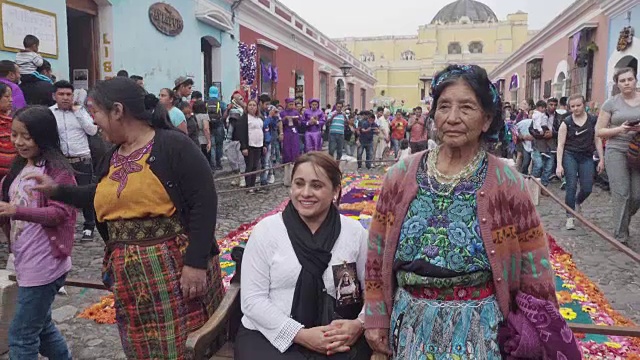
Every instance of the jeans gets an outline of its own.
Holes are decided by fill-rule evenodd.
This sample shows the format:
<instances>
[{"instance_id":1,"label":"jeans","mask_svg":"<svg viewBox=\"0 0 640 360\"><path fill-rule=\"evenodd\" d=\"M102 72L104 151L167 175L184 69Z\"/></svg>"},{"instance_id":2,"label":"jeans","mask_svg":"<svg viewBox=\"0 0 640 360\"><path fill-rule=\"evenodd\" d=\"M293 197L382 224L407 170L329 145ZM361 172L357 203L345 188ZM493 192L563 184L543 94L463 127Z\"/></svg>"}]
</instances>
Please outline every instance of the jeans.
<instances>
[{"instance_id":1,"label":"jeans","mask_svg":"<svg viewBox=\"0 0 640 360\"><path fill-rule=\"evenodd\" d=\"M532 153L525 150L523 150L522 153L522 162L520 166L519 171L524 175L528 175L531 162L532 158Z\"/></svg>"},{"instance_id":2,"label":"jeans","mask_svg":"<svg viewBox=\"0 0 640 360\"><path fill-rule=\"evenodd\" d=\"M542 186L548 186L550 179L554 172L554 166L555 162L553 159L552 154L543 154L536 150L534 150L532 154L533 166L532 173L532 177L541 179Z\"/></svg>"},{"instance_id":3,"label":"jeans","mask_svg":"<svg viewBox=\"0 0 640 360\"><path fill-rule=\"evenodd\" d=\"M75 178L78 185L81 186L88 185L93 183L93 168L92 164L91 159L88 159L70 164L75 172ZM84 220L83 230L94 230L95 226L95 215L93 207L90 207L82 209Z\"/></svg>"},{"instance_id":4,"label":"jeans","mask_svg":"<svg viewBox=\"0 0 640 360\"><path fill-rule=\"evenodd\" d=\"M66 274L49 284L32 287L19 287L14 318L11 323L8 336L9 346L9 359L24 360L38 360L38 353L52 360L67 360L71 358L65 339L53 323L51 307L58 290L63 286L66 278Z\"/></svg>"},{"instance_id":5,"label":"jeans","mask_svg":"<svg viewBox=\"0 0 640 360\"><path fill-rule=\"evenodd\" d=\"M271 144L268 144L267 147L266 153L264 153L261 159L261 163L262 169L270 169L270 171L266 171L262 173L261 174L260 179L261 185L267 185L268 181L268 177L272 172L271 152Z\"/></svg>"},{"instance_id":6,"label":"jeans","mask_svg":"<svg viewBox=\"0 0 640 360\"><path fill-rule=\"evenodd\" d=\"M271 151L271 158L272 162L277 164L281 163L282 159L281 158L281 144L277 136L273 137L272 136Z\"/></svg>"},{"instance_id":7,"label":"jeans","mask_svg":"<svg viewBox=\"0 0 640 360\"><path fill-rule=\"evenodd\" d=\"M224 151L230 164L231 170L235 172L239 171L243 172L245 167L245 163L243 159L243 156L240 150L240 141L228 141L225 146Z\"/></svg>"},{"instance_id":8,"label":"jeans","mask_svg":"<svg viewBox=\"0 0 640 360\"><path fill-rule=\"evenodd\" d=\"M563 166L565 174L566 183L565 204L575 210L576 204L582 204L588 198L592 191L595 172L595 166L591 152L587 154L575 153L565 151L563 159ZM576 196L578 181L580 185L580 190Z\"/></svg>"},{"instance_id":9,"label":"jeans","mask_svg":"<svg viewBox=\"0 0 640 360\"><path fill-rule=\"evenodd\" d=\"M344 151L345 151L347 155L352 157L357 154L357 146L354 142L353 144L346 141L345 142L344 147Z\"/></svg>"},{"instance_id":10,"label":"jeans","mask_svg":"<svg viewBox=\"0 0 640 360\"><path fill-rule=\"evenodd\" d=\"M246 165L246 172L248 173L256 171L261 169L261 160L263 148L261 147L248 147L248 156L244 157ZM250 188L255 186L256 182L257 174L254 174L245 176L246 188Z\"/></svg>"},{"instance_id":11,"label":"jeans","mask_svg":"<svg viewBox=\"0 0 640 360\"><path fill-rule=\"evenodd\" d=\"M394 157L397 159L399 157L400 149L400 142L403 140L393 139L392 137L391 142L391 148L394 154Z\"/></svg>"},{"instance_id":12,"label":"jeans","mask_svg":"<svg viewBox=\"0 0 640 360\"><path fill-rule=\"evenodd\" d=\"M220 127L211 130L211 140L212 146L211 153L212 153L210 158L212 167L218 167L218 168L222 167L223 148L225 136L225 130L223 126L218 126Z\"/></svg>"},{"instance_id":13,"label":"jeans","mask_svg":"<svg viewBox=\"0 0 640 360\"><path fill-rule=\"evenodd\" d=\"M339 134L331 133L329 139L329 154L333 157L336 153L337 151L336 160L340 161L342 157L342 153L344 146L345 139L344 138L344 134Z\"/></svg>"},{"instance_id":14,"label":"jeans","mask_svg":"<svg viewBox=\"0 0 640 360\"><path fill-rule=\"evenodd\" d=\"M373 143L361 143L357 151L357 164L358 168L361 168L362 158L363 152L366 151L366 165L367 169L371 169L372 165L373 156L374 152L374 148Z\"/></svg>"}]
</instances>

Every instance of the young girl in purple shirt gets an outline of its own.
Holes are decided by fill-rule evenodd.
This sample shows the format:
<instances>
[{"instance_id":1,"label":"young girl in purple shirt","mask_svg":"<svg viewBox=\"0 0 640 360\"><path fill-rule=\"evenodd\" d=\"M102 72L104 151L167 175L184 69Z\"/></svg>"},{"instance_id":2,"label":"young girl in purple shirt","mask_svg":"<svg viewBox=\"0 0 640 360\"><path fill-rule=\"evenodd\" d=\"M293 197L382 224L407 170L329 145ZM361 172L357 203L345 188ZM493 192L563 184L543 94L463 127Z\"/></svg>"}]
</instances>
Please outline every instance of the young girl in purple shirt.
<instances>
[{"instance_id":1,"label":"young girl in purple shirt","mask_svg":"<svg viewBox=\"0 0 640 360\"><path fill-rule=\"evenodd\" d=\"M46 174L60 184L75 184L73 172L60 150L60 141L56 120L52 112L47 107L34 106L20 109L14 116L11 131L11 140L18 153L2 183L2 200L0 204L0 216L5 234L10 240L11 250L15 257L15 268L18 285L18 293L14 317L9 330L9 355L11 359L37 360L39 354L51 359L71 359L70 354L65 340L52 321L51 309L56 293L64 284L67 274L71 269L71 253L77 212L73 207L47 199L39 192L31 188L36 184L32 176Z\"/></svg>"}]
</instances>

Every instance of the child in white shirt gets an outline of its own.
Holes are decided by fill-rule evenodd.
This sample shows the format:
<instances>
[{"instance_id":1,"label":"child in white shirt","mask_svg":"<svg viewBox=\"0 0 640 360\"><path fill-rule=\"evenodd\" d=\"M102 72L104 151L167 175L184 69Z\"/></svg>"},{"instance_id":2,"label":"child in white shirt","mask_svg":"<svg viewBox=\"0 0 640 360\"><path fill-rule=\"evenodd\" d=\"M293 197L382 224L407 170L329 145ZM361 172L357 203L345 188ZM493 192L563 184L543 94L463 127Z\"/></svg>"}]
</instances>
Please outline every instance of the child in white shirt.
<instances>
[{"instance_id":1,"label":"child in white shirt","mask_svg":"<svg viewBox=\"0 0 640 360\"><path fill-rule=\"evenodd\" d=\"M19 67L21 75L28 75L32 74L37 71L37 68L43 66L44 60L40 54L38 54L39 46L39 40L36 36L32 35L26 35L23 41L23 44L25 49L20 52L16 54L16 63Z\"/></svg>"}]
</instances>

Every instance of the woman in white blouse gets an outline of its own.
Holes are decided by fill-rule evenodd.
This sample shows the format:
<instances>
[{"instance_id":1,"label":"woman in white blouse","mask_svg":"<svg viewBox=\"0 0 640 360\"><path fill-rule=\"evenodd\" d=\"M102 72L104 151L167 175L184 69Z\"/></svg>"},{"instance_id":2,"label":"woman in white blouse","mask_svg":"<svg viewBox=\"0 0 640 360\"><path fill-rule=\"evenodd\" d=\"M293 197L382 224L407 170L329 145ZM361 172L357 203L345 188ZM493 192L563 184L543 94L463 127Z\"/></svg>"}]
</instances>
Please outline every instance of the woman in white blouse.
<instances>
[{"instance_id":1,"label":"woman in white blouse","mask_svg":"<svg viewBox=\"0 0 640 360\"><path fill-rule=\"evenodd\" d=\"M238 132L238 136L240 143L240 149L245 160L247 174L261 169L261 162L262 156L266 151L266 147L264 141L264 135L263 120L258 109L258 104L256 100L252 99L247 102L246 110L242 116L238 121L234 130ZM253 188L256 184L257 175L254 174L245 176L246 187L252 194L255 190Z\"/></svg>"},{"instance_id":2,"label":"woman in white blouse","mask_svg":"<svg viewBox=\"0 0 640 360\"><path fill-rule=\"evenodd\" d=\"M235 343L235 359L370 359L371 352L363 337L362 291L367 245L367 231L356 221L339 214L337 205L341 192L341 174L338 163L327 154L320 152L310 152L299 157L293 168L289 204L283 212L263 219L255 227L245 248L241 277L241 308L244 315ZM352 293L336 301L342 278L353 282Z\"/></svg>"}]
</instances>

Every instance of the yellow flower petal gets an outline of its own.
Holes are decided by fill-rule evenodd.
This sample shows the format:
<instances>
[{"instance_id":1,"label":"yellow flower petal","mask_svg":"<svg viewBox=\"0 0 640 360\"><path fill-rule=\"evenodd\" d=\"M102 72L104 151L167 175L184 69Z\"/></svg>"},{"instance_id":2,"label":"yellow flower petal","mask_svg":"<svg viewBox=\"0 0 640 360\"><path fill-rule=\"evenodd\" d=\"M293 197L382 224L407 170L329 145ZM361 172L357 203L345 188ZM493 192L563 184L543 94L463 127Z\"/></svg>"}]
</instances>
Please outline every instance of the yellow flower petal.
<instances>
[{"instance_id":1,"label":"yellow flower petal","mask_svg":"<svg viewBox=\"0 0 640 360\"><path fill-rule=\"evenodd\" d=\"M574 320L577 316L577 315L572 309L563 307L559 309L562 316L567 320Z\"/></svg>"}]
</instances>

